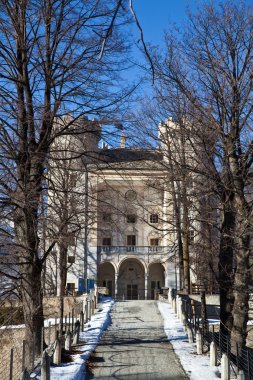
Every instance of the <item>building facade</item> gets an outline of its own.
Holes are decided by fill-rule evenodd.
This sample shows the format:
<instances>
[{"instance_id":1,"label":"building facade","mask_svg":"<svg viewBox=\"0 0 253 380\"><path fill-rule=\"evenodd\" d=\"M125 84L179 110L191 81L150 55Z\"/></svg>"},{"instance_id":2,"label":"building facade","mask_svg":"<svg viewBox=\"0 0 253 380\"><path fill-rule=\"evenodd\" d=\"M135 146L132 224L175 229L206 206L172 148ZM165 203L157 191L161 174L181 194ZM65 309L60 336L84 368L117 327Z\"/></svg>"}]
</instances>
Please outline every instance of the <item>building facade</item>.
<instances>
[{"instance_id":1,"label":"building facade","mask_svg":"<svg viewBox=\"0 0 253 380\"><path fill-rule=\"evenodd\" d=\"M101 127L95 122L87 122L83 134L78 132L78 149L84 154L78 154L78 168L77 182L79 198L70 199L71 204L75 202L80 214L79 220L81 227L73 240L68 233L67 283L67 291L84 291L86 285L96 282L99 286L107 288L110 295L118 299L153 299L157 291L164 287L180 288L182 284L182 274L179 269L178 234L175 218L175 201L173 197L172 184L177 181L176 186L180 185L180 172L176 173L177 179L171 173L166 150L167 128L176 128L174 123L169 121L159 127L160 144L156 149L132 148L125 147L125 138L122 134L120 147L111 149L105 146L100 150ZM214 234L204 233L207 220L202 219L207 205L206 197L202 194L196 197L188 196L191 207L187 210L190 255L189 260L190 280L192 284L204 283L207 289L214 269L207 270L207 263L211 256L210 243L214 241ZM54 273L55 281L59 284L57 268L61 266L61 257L56 248L55 261L51 265L49 273ZM187 181L187 194L194 193L191 186ZM181 195L177 193L178 200Z\"/></svg>"},{"instance_id":2,"label":"building facade","mask_svg":"<svg viewBox=\"0 0 253 380\"><path fill-rule=\"evenodd\" d=\"M90 231L88 242L88 277L96 277L98 285L107 287L111 296L121 299L152 299L155 295L155 291L163 287L176 286L174 233L168 230L166 217L170 212L171 204L168 200L168 194L161 184L164 175L161 163L162 156L159 152L147 150L121 148L115 149L105 149L100 154L100 162L90 175L95 186L96 202L96 227Z\"/></svg>"}]
</instances>

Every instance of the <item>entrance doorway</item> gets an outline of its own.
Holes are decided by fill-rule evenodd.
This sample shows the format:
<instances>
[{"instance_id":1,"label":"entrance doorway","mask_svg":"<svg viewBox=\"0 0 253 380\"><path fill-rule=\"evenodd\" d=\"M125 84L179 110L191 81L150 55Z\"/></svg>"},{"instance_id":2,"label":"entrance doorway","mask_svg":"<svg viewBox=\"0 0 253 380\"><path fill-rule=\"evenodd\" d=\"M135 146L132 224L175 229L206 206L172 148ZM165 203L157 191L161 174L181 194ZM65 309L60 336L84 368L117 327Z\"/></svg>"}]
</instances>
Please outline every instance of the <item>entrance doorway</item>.
<instances>
[{"instance_id":1,"label":"entrance doorway","mask_svg":"<svg viewBox=\"0 0 253 380\"><path fill-rule=\"evenodd\" d=\"M113 289L112 280L104 280L103 283L103 287L106 287L108 290L108 294L111 298L113 295Z\"/></svg>"},{"instance_id":2,"label":"entrance doorway","mask_svg":"<svg viewBox=\"0 0 253 380\"><path fill-rule=\"evenodd\" d=\"M151 281L151 299L155 299L155 292L159 290L160 290L161 286L160 285L160 281Z\"/></svg>"},{"instance_id":3,"label":"entrance doorway","mask_svg":"<svg viewBox=\"0 0 253 380\"><path fill-rule=\"evenodd\" d=\"M155 299L156 294L156 291L159 291L163 286L164 288L165 280L164 268L163 265L160 263L154 263L149 265L149 293L148 298Z\"/></svg>"},{"instance_id":4,"label":"entrance doorway","mask_svg":"<svg viewBox=\"0 0 253 380\"><path fill-rule=\"evenodd\" d=\"M104 287L107 288L108 294L109 296L114 297L115 297L115 272L114 268L112 264L108 262L104 262L106 263L101 263L98 268L98 286Z\"/></svg>"},{"instance_id":5,"label":"entrance doorway","mask_svg":"<svg viewBox=\"0 0 253 380\"><path fill-rule=\"evenodd\" d=\"M145 298L145 270L143 264L138 260L134 258L125 259L121 264L119 268L118 285L118 298L121 299L136 300L140 299L140 300Z\"/></svg>"},{"instance_id":6,"label":"entrance doorway","mask_svg":"<svg viewBox=\"0 0 253 380\"><path fill-rule=\"evenodd\" d=\"M130 300L137 300L138 298L138 285L136 284L127 284L127 299Z\"/></svg>"}]
</instances>

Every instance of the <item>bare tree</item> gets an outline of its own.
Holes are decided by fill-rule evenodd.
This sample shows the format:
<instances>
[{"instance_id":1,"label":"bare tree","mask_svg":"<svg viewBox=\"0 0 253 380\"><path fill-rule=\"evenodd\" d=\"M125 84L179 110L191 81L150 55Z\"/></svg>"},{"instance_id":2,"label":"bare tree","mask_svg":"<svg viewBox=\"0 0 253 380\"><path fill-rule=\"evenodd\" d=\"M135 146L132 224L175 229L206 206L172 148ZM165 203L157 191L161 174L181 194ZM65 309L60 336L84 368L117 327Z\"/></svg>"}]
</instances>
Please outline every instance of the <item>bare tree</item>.
<instances>
[{"instance_id":1,"label":"bare tree","mask_svg":"<svg viewBox=\"0 0 253 380\"><path fill-rule=\"evenodd\" d=\"M162 98L158 87L153 106L144 107L142 118L139 114L141 135L141 139L146 141L146 145L156 147L164 157L160 164L164 174L163 180L157 186L163 189L168 195L167 210L164 214L163 234L169 234L173 233L177 240L178 265L180 277L180 288L189 293L192 289L191 285L200 285L208 291L216 288L215 272L217 275L217 260L214 260L214 252L217 248L217 239L214 239L215 210L213 210L215 203L211 198L209 183L204 175L205 168L199 147L196 152L197 139L191 134L191 125L185 105L181 98L174 94L171 98L167 92L167 98L168 104L163 96ZM157 132L157 121L166 115L174 115L160 122ZM205 267L208 262L208 268Z\"/></svg>"},{"instance_id":2,"label":"bare tree","mask_svg":"<svg viewBox=\"0 0 253 380\"><path fill-rule=\"evenodd\" d=\"M180 39L175 36L167 36L167 50L163 60L160 56L156 62L157 75L160 86L160 92L166 102L167 94L180 95L188 100L188 118L191 125L192 143L201 147L200 152L206 171L206 176L214 192L219 196L221 211L219 266L219 274L221 309L221 329L226 333L231 333L233 348L236 341L241 349L245 345L247 332L249 285L249 259L251 250L250 237L252 206L251 196L252 134L252 8L241 3L227 2L217 6L210 4L203 5L200 12L190 17L184 36ZM194 173L198 172L198 168L194 167ZM200 155L197 147L196 154Z\"/></svg>"},{"instance_id":3,"label":"bare tree","mask_svg":"<svg viewBox=\"0 0 253 380\"><path fill-rule=\"evenodd\" d=\"M44 214L41 200L50 146L56 137L74 132L72 127L75 121L85 114L102 115L108 112L113 113L120 100L126 96L127 91L113 89L114 80L118 83L119 77L115 70L120 62L122 70L124 66L122 61L127 47L123 40L120 26L127 21L126 12L121 5L117 11L117 17L114 21L113 36L106 36L106 30L115 14L117 3L103 1L49 0L31 1L1 1L0 10L1 15L0 26L1 39L0 48L0 88L1 100L0 104L1 168L1 204L15 230L15 249L19 267L19 273L26 329L26 338L29 344L35 335L36 354L41 348L41 329L43 322L41 275L44 263L56 243L56 239L44 252L41 246L40 224ZM103 56L98 59L103 41L106 37L106 45L103 49ZM62 119L67 113L72 115L68 122L62 123Z\"/></svg>"}]
</instances>

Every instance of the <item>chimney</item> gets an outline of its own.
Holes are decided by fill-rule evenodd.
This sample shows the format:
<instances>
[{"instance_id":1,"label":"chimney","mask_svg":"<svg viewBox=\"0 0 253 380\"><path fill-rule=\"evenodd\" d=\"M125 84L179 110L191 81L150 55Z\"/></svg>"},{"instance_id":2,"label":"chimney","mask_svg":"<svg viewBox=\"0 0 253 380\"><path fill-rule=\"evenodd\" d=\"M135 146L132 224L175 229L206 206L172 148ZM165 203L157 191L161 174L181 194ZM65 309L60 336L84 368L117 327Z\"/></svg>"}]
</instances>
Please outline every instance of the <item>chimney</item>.
<instances>
[{"instance_id":1,"label":"chimney","mask_svg":"<svg viewBox=\"0 0 253 380\"><path fill-rule=\"evenodd\" d=\"M120 141L120 146L121 148L125 148L126 138L126 137L123 131L122 130Z\"/></svg>"}]
</instances>

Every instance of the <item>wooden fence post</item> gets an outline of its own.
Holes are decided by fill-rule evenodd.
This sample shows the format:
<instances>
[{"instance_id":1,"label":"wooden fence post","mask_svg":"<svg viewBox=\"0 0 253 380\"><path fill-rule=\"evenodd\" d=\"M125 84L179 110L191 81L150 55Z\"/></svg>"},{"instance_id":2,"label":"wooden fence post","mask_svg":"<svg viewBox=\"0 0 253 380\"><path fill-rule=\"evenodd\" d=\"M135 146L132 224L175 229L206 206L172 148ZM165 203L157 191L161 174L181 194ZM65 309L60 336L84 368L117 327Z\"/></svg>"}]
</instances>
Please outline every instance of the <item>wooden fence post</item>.
<instances>
[{"instance_id":1,"label":"wooden fence post","mask_svg":"<svg viewBox=\"0 0 253 380\"><path fill-rule=\"evenodd\" d=\"M72 334L74 330L74 308L72 308L72 316L71 329Z\"/></svg>"},{"instance_id":2,"label":"wooden fence post","mask_svg":"<svg viewBox=\"0 0 253 380\"><path fill-rule=\"evenodd\" d=\"M230 372L228 356L227 355L223 353L221 359L221 380L230 380L230 376L229 372Z\"/></svg>"},{"instance_id":3,"label":"wooden fence post","mask_svg":"<svg viewBox=\"0 0 253 380\"><path fill-rule=\"evenodd\" d=\"M44 346L44 327L42 327L41 330L41 355L42 357Z\"/></svg>"},{"instance_id":4,"label":"wooden fence post","mask_svg":"<svg viewBox=\"0 0 253 380\"><path fill-rule=\"evenodd\" d=\"M173 301L173 290L171 287L169 290L169 301L171 305Z\"/></svg>"},{"instance_id":5,"label":"wooden fence post","mask_svg":"<svg viewBox=\"0 0 253 380\"><path fill-rule=\"evenodd\" d=\"M243 370L239 370L237 377L238 380L245 380L245 375Z\"/></svg>"},{"instance_id":6,"label":"wooden fence post","mask_svg":"<svg viewBox=\"0 0 253 380\"><path fill-rule=\"evenodd\" d=\"M177 314L177 307L176 300L174 297L172 301L172 306L174 314Z\"/></svg>"},{"instance_id":7,"label":"wooden fence post","mask_svg":"<svg viewBox=\"0 0 253 380\"><path fill-rule=\"evenodd\" d=\"M89 314L89 322L91 319L91 300L89 300L89 308L88 306Z\"/></svg>"},{"instance_id":8,"label":"wooden fence post","mask_svg":"<svg viewBox=\"0 0 253 380\"><path fill-rule=\"evenodd\" d=\"M80 329L80 321L76 321L75 323L75 327L73 340L73 344L76 345L79 343Z\"/></svg>"},{"instance_id":9,"label":"wooden fence post","mask_svg":"<svg viewBox=\"0 0 253 380\"><path fill-rule=\"evenodd\" d=\"M26 342L27 341L23 340L22 347L22 371L26 370L25 369L25 366L26 362L25 364L26 352Z\"/></svg>"},{"instance_id":10,"label":"wooden fence post","mask_svg":"<svg viewBox=\"0 0 253 380\"><path fill-rule=\"evenodd\" d=\"M71 351L71 333L69 328L68 328L66 333L65 344L65 350L69 352Z\"/></svg>"},{"instance_id":11,"label":"wooden fence post","mask_svg":"<svg viewBox=\"0 0 253 380\"><path fill-rule=\"evenodd\" d=\"M59 365L61 362L61 342L59 338L59 331L56 332L56 333L55 350L53 356L53 362L55 365Z\"/></svg>"},{"instance_id":12,"label":"wooden fence post","mask_svg":"<svg viewBox=\"0 0 253 380\"><path fill-rule=\"evenodd\" d=\"M54 324L55 338L56 340L57 334L57 317L55 317Z\"/></svg>"},{"instance_id":13,"label":"wooden fence post","mask_svg":"<svg viewBox=\"0 0 253 380\"><path fill-rule=\"evenodd\" d=\"M88 301L86 298L85 312L85 320L86 322L85 323L89 322L88 321Z\"/></svg>"},{"instance_id":14,"label":"wooden fence post","mask_svg":"<svg viewBox=\"0 0 253 380\"><path fill-rule=\"evenodd\" d=\"M187 324L187 328L188 342L190 343L194 343L194 338L192 328L188 325Z\"/></svg>"},{"instance_id":15,"label":"wooden fence post","mask_svg":"<svg viewBox=\"0 0 253 380\"><path fill-rule=\"evenodd\" d=\"M30 380L30 376L27 370L28 369L24 369L24 370L21 375L19 380Z\"/></svg>"},{"instance_id":16,"label":"wooden fence post","mask_svg":"<svg viewBox=\"0 0 253 380\"><path fill-rule=\"evenodd\" d=\"M185 333L186 331L187 333L187 327L188 321L187 316L185 312L182 312L182 316L181 318Z\"/></svg>"},{"instance_id":17,"label":"wooden fence post","mask_svg":"<svg viewBox=\"0 0 253 380\"><path fill-rule=\"evenodd\" d=\"M202 336L199 330L198 330L196 334L196 340L197 350L197 354L200 355L203 353L203 345Z\"/></svg>"},{"instance_id":18,"label":"wooden fence post","mask_svg":"<svg viewBox=\"0 0 253 380\"><path fill-rule=\"evenodd\" d=\"M48 343L50 347L51 341L51 322L49 322L48 327Z\"/></svg>"},{"instance_id":19,"label":"wooden fence post","mask_svg":"<svg viewBox=\"0 0 253 380\"><path fill-rule=\"evenodd\" d=\"M41 360L41 380L50 380L50 358L46 350L44 350Z\"/></svg>"},{"instance_id":20,"label":"wooden fence post","mask_svg":"<svg viewBox=\"0 0 253 380\"><path fill-rule=\"evenodd\" d=\"M177 315L177 316L180 320L180 313L179 300L180 298L177 294L176 299L176 304L177 308L176 306L177 313L176 311Z\"/></svg>"},{"instance_id":21,"label":"wooden fence post","mask_svg":"<svg viewBox=\"0 0 253 380\"><path fill-rule=\"evenodd\" d=\"M80 325L81 331L84 331L84 314L82 310L81 309L80 316Z\"/></svg>"},{"instance_id":22,"label":"wooden fence post","mask_svg":"<svg viewBox=\"0 0 253 380\"><path fill-rule=\"evenodd\" d=\"M13 378L13 347L10 352L10 367L9 376L9 380L12 380Z\"/></svg>"},{"instance_id":23,"label":"wooden fence post","mask_svg":"<svg viewBox=\"0 0 253 380\"><path fill-rule=\"evenodd\" d=\"M217 366L217 347L215 343L215 342L212 341L210 345L210 366Z\"/></svg>"}]
</instances>

